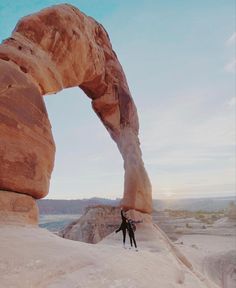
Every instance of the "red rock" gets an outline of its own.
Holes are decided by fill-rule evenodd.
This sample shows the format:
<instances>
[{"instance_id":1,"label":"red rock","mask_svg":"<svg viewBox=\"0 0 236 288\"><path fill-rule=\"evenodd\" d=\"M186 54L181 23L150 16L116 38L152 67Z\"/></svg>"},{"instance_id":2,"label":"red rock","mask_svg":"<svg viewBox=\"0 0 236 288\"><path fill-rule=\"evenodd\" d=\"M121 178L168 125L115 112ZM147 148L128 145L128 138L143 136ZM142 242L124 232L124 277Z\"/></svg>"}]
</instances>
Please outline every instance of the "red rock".
<instances>
[{"instance_id":1,"label":"red rock","mask_svg":"<svg viewBox=\"0 0 236 288\"><path fill-rule=\"evenodd\" d=\"M38 208L35 199L31 196L20 193L16 193L7 191L1 191L0 189L0 223L15 224L29 224L34 225L38 224Z\"/></svg>"},{"instance_id":2,"label":"red rock","mask_svg":"<svg viewBox=\"0 0 236 288\"><path fill-rule=\"evenodd\" d=\"M49 181L53 166L55 148L51 132L51 127L47 115L46 109L42 98L36 86L10 61L4 61L0 60L0 152L0 189L15 191L28 194L36 198L44 197L47 193L49 188Z\"/></svg>"},{"instance_id":3,"label":"red rock","mask_svg":"<svg viewBox=\"0 0 236 288\"><path fill-rule=\"evenodd\" d=\"M92 99L92 107L116 143L124 159L125 179L124 197L122 204L124 208L132 208L144 212L150 213L152 208L151 185L143 164L138 136L139 123L136 108L130 93L124 72L111 45L108 35L103 26L81 12L73 6L65 4L51 7L43 10L38 13L22 18L18 23L11 36L0 45L0 94L1 105L0 110L0 157L1 161L0 174L0 188L29 194L36 198L42 198L48 193L50 177L53 166L55 149L47 114L41 95L55 93L64 88L78 86Z\"/></svg>"},{"instance_id":4,"label":"red rock","mask_svg":"<svg viewBox=\"0 0 236 288\"><path fill-rule=\"evenodd\" d=\"M99 206L88 207L83 215L79 219L74 221L70 223L60 231L59 230L58 235L62 237L67 239L89 243L93 243L94 244L99 242L108 235L114 231L119 228L121 222L120 209L119 207L115 207L103 205L97 205Z\"/></svg>"}]
</instances>

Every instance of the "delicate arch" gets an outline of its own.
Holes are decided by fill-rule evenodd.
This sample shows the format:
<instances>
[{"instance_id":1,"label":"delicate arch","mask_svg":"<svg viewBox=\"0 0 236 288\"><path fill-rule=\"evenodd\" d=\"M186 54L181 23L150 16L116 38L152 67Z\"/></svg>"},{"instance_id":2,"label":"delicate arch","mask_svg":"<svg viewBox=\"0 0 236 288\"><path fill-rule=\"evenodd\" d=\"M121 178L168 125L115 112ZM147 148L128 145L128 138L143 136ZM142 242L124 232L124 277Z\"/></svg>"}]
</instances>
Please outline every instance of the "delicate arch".
<instances>
[{"instance_id":1,"label":"delicate arch","mask_svg":"<svg viewBox=\"0 0 236 288\"><path fill-rule=\"evenodd\" d=\"M103 26L70 5L65 4L51 7L21 19L18 23L10 38L6 39L0 46L0 159L0 189L14 191L31 195L36 198L42 198L48 193L50 177L53 168L55 147L45 106L41 95L55 93L67 87L79 86L92 100L92 107L117 145L124 161L125 176L123 206L145 212L150 213L152 205L151 186L142 159L138 136L138 118L136 108L130 93L124 72L111 45L108 35Z\"/></svg>"}]
</instances>

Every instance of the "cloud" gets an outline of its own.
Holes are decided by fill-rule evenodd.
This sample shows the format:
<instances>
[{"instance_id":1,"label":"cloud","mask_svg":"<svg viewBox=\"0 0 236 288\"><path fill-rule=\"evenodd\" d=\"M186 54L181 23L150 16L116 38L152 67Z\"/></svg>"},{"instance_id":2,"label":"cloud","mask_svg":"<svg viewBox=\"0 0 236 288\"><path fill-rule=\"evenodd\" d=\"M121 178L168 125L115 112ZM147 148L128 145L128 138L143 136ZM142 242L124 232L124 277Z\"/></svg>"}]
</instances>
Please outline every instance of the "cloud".
<instances>
[{"instance_id":1,"label":"cloud","mask_svg":"<svg viewBox=\"0 0 236 288\"><path fill-rule=\"evenodd\" d=\"M200 197L217 195L219 196L228 195L232 195L235 191L235 184L234 179L235 171L232 169L227 169L215 170L208 171L208 173L204 170L197 173L189 170L185 172L178 173L166 171L160 171L157 176L151 175L152 182L153 186L153 194L154 198L158 198L164 196L168 193L173 194L178 197Z\"/></svg>"},{"instance_id":2,"label":"cloud","mask_svg":"<svg viewBox=\"0 0 236 288\"><path fill-rule=\"evenodd\" d=\"M231 73L235 73L236 69L236 60L234 55L234 58L225 65L224 68L225 71ZM230 47L233 46L235 49L236 45L236 32L235 32L227 39L226 44L226 45Z\"/></svg>"},{"instance_id":3,"label":"cloud","mask_svg":"<svg viewBox=\"0 0 236 288\"><path fill-rule=\"evenodd\" d=\"M195 92L187 91L182 94L177 95L167 103L161 106L155 106L153 109L149 108L147 113L143 112L139 114L140 116L142 144L145 151L151 153L158 151L163 153L163 148L166 151L171 149L178 150L182 147L185 151L191 147L212 147L221 147L223 148L232 145L233 141L232 135L232 131L234 131L234 111L229 109L229 100L232 106L234 100L225 99L224 95L218 94L214 89L207 92L197 91Z\"/></svg>"},{"instance_id":4,"label":"cloud","mask_svg":"<svg viewBox=\"0 0 236 288\"><path fill-rule=\"evenodd\" d=\"M228 46L230 46L236 44L236 32L235 32L227 39L226 44Z\"/></svg>"},{"instance_id":5,"label":"cloud","mask_svg":"<svg viewBox=\"0 0 236 288\"><path fill-rule=\"evenodd\" d=\"M235 73L236 69L236 59L234 59L228 63L224 66L224 70L231 73Z\"/></svg>"},{"instance_id":6,"label":"cloud","mask_svg":"<svg viewBox=\"0 0 236 288\"><path fill-rule=\"evenodd\" d=\"M232 97L228 102L228 104L230 107L234 107L236 104L236 96Z\"/></svg>"},{"instance_id":7,"label":"cloud","mask_svg":"<svg viewBox=\"0 0 236 288\"><path fill-rule=\"evenodd\" d=\"M174 98L169 100L163 104L149 109L147 113L140 113L141 123L141 133L143 153L145 162L153 187L153 192L154 198L160 197L166 194L173 194L184 197L191 196L218 195L229 194L234 191L235 183L234 179L235 171L234 165L235 153L234 147L235 143L235 114L234 109L228 109L235 104L235 98L230 98L225 96L224 91L220 92L213 88L206 91L185 91Z\"/></svg>"}]
</instances>

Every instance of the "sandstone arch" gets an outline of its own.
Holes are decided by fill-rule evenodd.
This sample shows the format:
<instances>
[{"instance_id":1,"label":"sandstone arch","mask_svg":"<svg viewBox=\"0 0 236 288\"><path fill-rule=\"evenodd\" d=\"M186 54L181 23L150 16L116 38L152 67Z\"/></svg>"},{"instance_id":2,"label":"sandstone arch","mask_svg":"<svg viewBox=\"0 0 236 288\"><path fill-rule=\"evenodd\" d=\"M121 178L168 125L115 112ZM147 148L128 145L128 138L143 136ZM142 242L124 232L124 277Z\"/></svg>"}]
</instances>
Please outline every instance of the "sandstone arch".
<instances>
[{"instance_id":1,"label":"sandstone arch","mask_svg":"<svg viewBox=\"0 0 236 288\"><path fill-rule=\"evenodd\" d=\"M0 189L31 195L35 198L42 198L48 193L49 183L54 161L55 147L45 106L41 96L46 94L55 93L67 87L79 86L92 100L92 107L116 143L124 161L125 176L124 185L124 195L122 205L126 208L132 208L143 212L150 213L152 208L151 185L143 164L138 136L139 125L136 108L130 93L124 73L110 42L109 37L104 28L92 18L87 16L71 5L64 4L45 9L35 14L22 18L18 23L10 38L6 39L0 46Z\"/></svg>"}]
</instances>

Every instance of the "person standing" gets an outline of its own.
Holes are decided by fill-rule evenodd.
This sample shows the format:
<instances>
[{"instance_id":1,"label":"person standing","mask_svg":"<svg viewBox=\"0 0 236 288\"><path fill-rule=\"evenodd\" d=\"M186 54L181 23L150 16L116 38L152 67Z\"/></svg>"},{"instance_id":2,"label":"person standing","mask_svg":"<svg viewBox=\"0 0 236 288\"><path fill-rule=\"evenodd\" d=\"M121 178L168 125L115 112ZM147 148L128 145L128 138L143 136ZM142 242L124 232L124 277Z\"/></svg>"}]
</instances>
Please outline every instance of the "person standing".
<instances>
[{"instance_id":1,"label":"person standing","mask_svg":"<svg viewBox=\"0 0 236 288\"><path fill-rule=\"evenodd\" d=\"M126 236L127 222L127 218L125 216L125 211L124 213L123 209L121 209L121 215L122 221L120 226L115 232L117 233L122 230L123 236L123 248L127 248L125 246Z\"/></svg>"},{"instance_id":2,"label":"person standing","mask_svg":"<svg viewBox=\"0 0 236 288\"><path fill-rule=\"evenodd\" d=\"M143 222L141 221L135 221L131 219L128 219L127 222L127 228L130 240L131 249L132 248L134 243L135 251L139 251L138 250L135 238L136 225L134 224L139 223Z\"/></svg>"}]
</instances>

